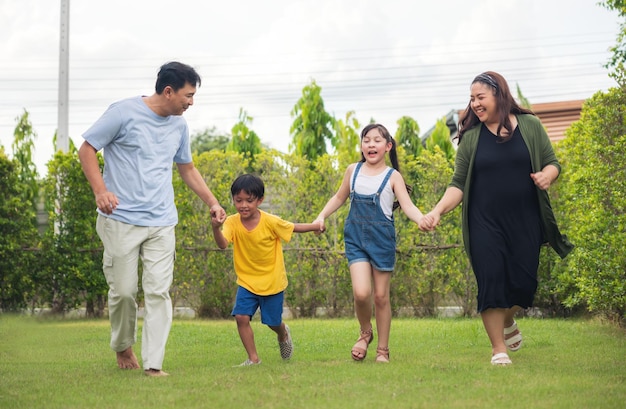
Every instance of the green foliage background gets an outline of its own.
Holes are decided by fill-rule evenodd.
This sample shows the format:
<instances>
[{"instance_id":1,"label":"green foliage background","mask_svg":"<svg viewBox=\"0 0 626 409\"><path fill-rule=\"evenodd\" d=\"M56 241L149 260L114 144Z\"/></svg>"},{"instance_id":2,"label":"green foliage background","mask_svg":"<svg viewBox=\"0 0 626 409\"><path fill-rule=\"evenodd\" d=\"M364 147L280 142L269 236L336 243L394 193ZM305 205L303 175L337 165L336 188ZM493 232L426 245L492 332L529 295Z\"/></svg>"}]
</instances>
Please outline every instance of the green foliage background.
<instances>
[{"instance_id":1,"label":"green foliage background","mask_svg":"<svg viewBox=\"0 0 626 409\"><path fill-rule=\"evenodd\" d=\"M563 262L547 247L542 250L536 306L549 315L565 316L586 311L597 312L623 322L626 308L625 216L626 166L623 154L626 147L625 116L626 99L623 87L604 93L599 93L586 103L580 120L571 127L567 138L556 146L564 171L551 190L553 204L562 228L578 248ZM49 215L49 226L43 235L38 235L33 223L33 206L24 196L25 185L20 182L19 163L0 154L0 182L3 186L0 206L0 302L2 311L47 307L53 312L62 314L77 307L85 307L89 316L105 315L107 287L101 269L102 248L95 230L95 210L92 193L80 167L76 149L72 146L69 153L58 152L48 164L48 175L41 185L45 205ZM459 306L464 316L475 313L475 280L461 244L460 207L448 214L435 232L424 233L399 210L395 214L397 233L397 265L392 281L392 307L395 315L436 316L440 307ZM266 185L265 210L294 222L311 222L340 185L345 167L340 156L325 154L313 161L301 156L266 149L255 155L253 164L244 154L226 150L211 150L195 155L194 162L216 196L230 215L235 211L230 201L230 185L237 176L251 168L263 178ZM236 288L231 249L219 250L212 239L208 208L185 186L175 170L174 185L179 217L177 229L177 258L172 293L176 306L192 307L200 317L229 317ZM343 224L349 208L347 203L327 220L327 231L323 234L296 234L290 243L284 244L286 265L290 282L285 302L296 317L345 316L353 314L350 279L343 251ZM417 206L427 212L441 197L452 175L453 156L436 145L415 156L398 147L403 178L414 187L412 197Z\"/></svg>"},{"instance_id":2,"label":"green foliage background","mask_svg":"<svg viewBox=\"0 0 626 409\"><path fill-rule=\"evenodd\" d=\"M36 227L32 224L35 214L31 201L24 200L25 191L27 187L20 183L18 165L17 161L9 160L0 147L0 309L7 311L15 311L26 307L28 302L32 299L35 286L34 278L31 273L35 268L36 259L34 252L24 250L36 246L38 237Z\"/></svg>"},{"instance_id":3,"label":"green foliage background","mask_svg":"<svg viewBox=\"0 0 626 409\"><path fill-rule=\"evenodd\" d=\"M626 318L626 258L624 254L626 247L626 146L626 88L614 88L606 93L598 93L586 101L581 118L567 132L568 137L559 145L559 154L563 159L563 165L566 170L559 184L556 206L566 223L565 227L572 241L579 246L568 259L567 265L555 271L558 278L556 289L563 297L564 305L571 307L585 306L591 311L605 312L617 319Z\"/></svg>"},{"instance_id":4,"label":"green foliage background","mask_svg":"<svg viewBox=\"0 0 626 409\"><path fill-rule=\"evenodd\" d=\"M560 228L577 247L564 262L547 247L542 248L539 271L539 287L534 304L546 315L565 316L587 312L604 315L622 324L626 323L626 158L626 73L621 59L610 61L618 86L606 92L599 92L585 102L580 119L569 128L566 139L554 145L564 171L549 191ZM76 149L72 144L68 153L57 152L49 163L46 180L38 180L32 161L35 134L25 111L16 126L12 160L0 145L0 311L21 311L46 307L58 315L83 306L91 317L105 314L107 286L101 269L102 247L95 230L96 211L92 192L81 170ZM257 136L249 127L253 119L242 109L232 138L209 129L193 138L194 162L208 185L230 215L236 211L230 201L230 184L240 174L251 171L260 175L267 186L263 209L292 222L311 222L339 187L347 165L359 159L358 145L360 124L353 112L338 120L324 110L320 87L312 80L293 109L291 154L287 154L261 147ZM475 314L475 281L462 245L460 207L448 214L435 232L424 233L399 210L395 215L397 234L397 263L391 286L392 311L395 315L434 316L445 306L459 307L464 315ZM213 241L208 208L187 188L175 170L173 181L180 221L177 227L177 256L172 294L176 306L192 307L200 317L229 317L236 289L231 249L219 250ZM325 234L297 234L283 247L290 282L285 301L295 317L344 316L353 314L350 279L343 247L343 223L349 210L347 203L327 220ZM418 124L409 117L401 117L396 135L402 174L412 188L412 200L425 212L432 208L444 192L452 176L455 152L445 118L439 121L427 141L420 141ZM36 208L43 203L50 222L44 233L37 233ZM623 0L600 3L625 15ZM623 25L614 56L625 50ZM332 145L336 154L326 153Z\"/></svg>"}]
</instances>

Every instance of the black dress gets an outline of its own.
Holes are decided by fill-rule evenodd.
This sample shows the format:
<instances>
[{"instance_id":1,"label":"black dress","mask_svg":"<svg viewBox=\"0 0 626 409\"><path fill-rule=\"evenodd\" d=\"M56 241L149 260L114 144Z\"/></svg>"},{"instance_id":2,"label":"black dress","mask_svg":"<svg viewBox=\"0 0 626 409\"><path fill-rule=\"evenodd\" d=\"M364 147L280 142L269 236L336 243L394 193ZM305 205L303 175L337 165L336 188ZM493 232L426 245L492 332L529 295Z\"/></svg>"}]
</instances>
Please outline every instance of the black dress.
<instances>
[{"instance_id":1,"label":"black dress","mask_svg":"<svg viewBox=\"0 0 626 409\"><path fill-rule=\"evenodd\" d=\"M477 301L479 313L488 308L509 308L516 305L527 308L532 305L537 286L537 273L542 234L536 187L530 176L532 172L529 152L518 128L514 130L512 137L504 143L483 125L480 134L474 164L470 196L468 205L470 249L472 265L477 280L478 292Z\"/></svg>"}]
</instances>

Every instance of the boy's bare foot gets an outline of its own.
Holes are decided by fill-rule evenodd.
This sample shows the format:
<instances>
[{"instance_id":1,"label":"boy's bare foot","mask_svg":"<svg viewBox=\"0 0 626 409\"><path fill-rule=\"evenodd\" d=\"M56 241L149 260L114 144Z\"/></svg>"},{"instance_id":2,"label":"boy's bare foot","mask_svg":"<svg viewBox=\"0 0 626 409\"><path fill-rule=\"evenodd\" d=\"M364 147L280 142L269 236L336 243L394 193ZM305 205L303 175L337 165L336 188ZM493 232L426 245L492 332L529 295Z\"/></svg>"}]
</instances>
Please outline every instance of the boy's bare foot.
<instances>
[{"instance_id":1,"label":"boy's bare foot","mask_svg":"<svg viewBox=\"0 0 626 409\"><path fill-rule=\"evenodd\" d=\"M158 369L153 369L152 368L144 370L144 374L147 376L156 377L161 377L168 376L169 374L163 371Z\"/></svg>"},{"instance_id":2,"label":"boy's bare foot","mask_svg":"<svg viewBox=\"0 0 626 409\"><path fill-rule=\"evenodd\" d=\"M118 365L119 369L139 369L140 367L137 359L131 347L130 347L125 350L120 352L116 352Z\"/></svg>"}]
</instances>

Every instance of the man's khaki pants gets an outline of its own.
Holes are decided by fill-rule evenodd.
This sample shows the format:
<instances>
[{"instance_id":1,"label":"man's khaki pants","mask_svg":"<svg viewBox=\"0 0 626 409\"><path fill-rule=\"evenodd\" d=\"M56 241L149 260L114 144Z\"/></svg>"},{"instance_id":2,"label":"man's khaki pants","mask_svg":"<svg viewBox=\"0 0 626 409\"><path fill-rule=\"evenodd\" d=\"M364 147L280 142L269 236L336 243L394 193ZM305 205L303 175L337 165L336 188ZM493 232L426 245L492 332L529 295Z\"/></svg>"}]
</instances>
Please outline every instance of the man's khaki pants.
<instances>
[{"instance_id":1,"label":"man's khaki pants","mask_svg":"<svg viewBox=\"0 0 626 409\"><path fill-rule=\"evenodd\" d=\"M109 317L111 325L111 348L117 352L124 351L135 343L137 338L137 309L136 296L138 289L138 261L141 257L143 267L142 276L142 288L144 295L144 320L142 332L142 360L144 369L162 369L166 344L172 321L172 305L169 291L173 278L173 269L175 257L175 226L157 227L149 227L130 225L98 214L96 230L104 245L103 270L109 287L108 300Z\"/></svg>"}]
</instances>

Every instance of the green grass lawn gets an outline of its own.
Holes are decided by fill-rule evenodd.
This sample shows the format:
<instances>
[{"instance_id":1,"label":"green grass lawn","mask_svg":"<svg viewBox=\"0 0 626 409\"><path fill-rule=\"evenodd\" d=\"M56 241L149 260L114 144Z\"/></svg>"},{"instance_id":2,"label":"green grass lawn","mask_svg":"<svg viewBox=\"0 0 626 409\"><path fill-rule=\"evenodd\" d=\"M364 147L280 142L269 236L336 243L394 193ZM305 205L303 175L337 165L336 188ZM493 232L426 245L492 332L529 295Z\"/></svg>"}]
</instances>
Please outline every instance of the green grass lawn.
<instances>
[{"instance_id":1,"label":"green grass lawn","mask_svg":"<svg viewBox=\"0 0 626 409\"><path fill-rule=\"evenodd\" d=\"M626 408L626 335L623 330L597 320L523 319L517 320L525 338L521 351L511 354L514 364L508 367L493 367L490 363L490 347L480 319L394 319L392 323L391 364L374 364L376 339L370 347L370 354L361 364L351 360L350 349L358 335L357 320L289 320L296 351L290 362L280 360L275 334L257 321L253 323L258 350L263 363L256 367L232 368L246 359L234 321L175 320L170 336L163 369L171 374L165 378L148 378L139 370L118 370L114 354L109 348L109 325L107 320L83 320L75 321L43 320L0 315L0 408L296 408L360 408ZM139 341L134 349L140 358Z\"/></svg>"}]
</instances>

